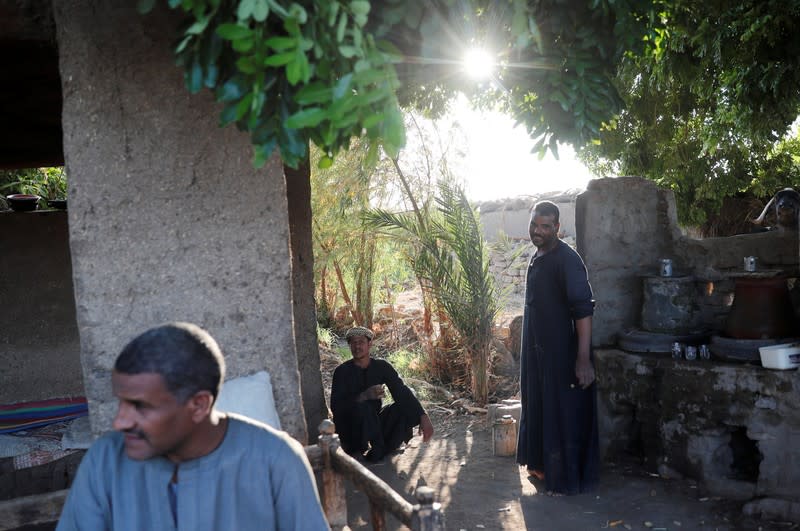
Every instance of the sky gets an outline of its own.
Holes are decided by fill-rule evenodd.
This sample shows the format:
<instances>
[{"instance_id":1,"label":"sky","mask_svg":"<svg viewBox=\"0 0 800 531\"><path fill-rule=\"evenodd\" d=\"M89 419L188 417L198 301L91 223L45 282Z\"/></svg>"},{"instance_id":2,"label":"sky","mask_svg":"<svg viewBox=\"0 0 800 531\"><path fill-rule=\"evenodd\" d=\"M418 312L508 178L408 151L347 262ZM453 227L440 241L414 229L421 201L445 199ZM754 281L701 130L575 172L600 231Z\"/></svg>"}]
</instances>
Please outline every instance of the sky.
<instances>
[{"instance_id":1,"label":"sky","mask_svg":"<svg viewBox=\"0 0 800 531\"><path fill-rule=\"evenodd\" d=\"M457 168L457 173L464 179L468 198L473 201L483 201L529 195L535 195L545 192L585 188L592 175L586 167L575 158L574 150L568 145L559 145L559 161L549 154L542 160L538 160L538 155L529 153L534 143L522 126L514 128L514 119L497 112L471 110L465 99L461 98L453 104L452 117L460 123L467 144L466 155Z\"/></svg>"}]
</instances>

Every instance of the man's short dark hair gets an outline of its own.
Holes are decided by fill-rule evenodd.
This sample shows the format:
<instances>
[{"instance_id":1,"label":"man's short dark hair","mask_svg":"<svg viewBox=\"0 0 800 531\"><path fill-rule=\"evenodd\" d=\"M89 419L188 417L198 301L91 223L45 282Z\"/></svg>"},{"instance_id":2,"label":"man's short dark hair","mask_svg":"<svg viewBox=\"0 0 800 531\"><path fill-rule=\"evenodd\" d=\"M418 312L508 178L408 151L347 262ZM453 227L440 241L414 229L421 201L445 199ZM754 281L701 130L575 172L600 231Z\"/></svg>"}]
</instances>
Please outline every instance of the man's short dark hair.
<instances>
[{"instance_id":1,"label":"man's short dark hair","mask_svg":"<svg viewBox=\"0 0 800 531\"><path fill-rule=\"evenodd\" d=\"M162 376L170 393L180 402L184 402L196 393L205 390L211 392L215 400L221 388L225 370L225 362L219 346L209 333L196 325L188 323L169 323L149 330L136 337L126 345L116 360L114 370L126 374L156 373Z\"/></svg>"},{"instance_id":2,"label":"man's short dark hair","mask_svg":"<svg viewBox=\"0 0 800 531\"><path fill-rule=\"evenodd\" d=\"M545 216L554 216L554 223L559 223L560 212L557 206L553 202L549 201L542 201L535 204L533 211L534 215Z\"/></svg>"}]
</instances>

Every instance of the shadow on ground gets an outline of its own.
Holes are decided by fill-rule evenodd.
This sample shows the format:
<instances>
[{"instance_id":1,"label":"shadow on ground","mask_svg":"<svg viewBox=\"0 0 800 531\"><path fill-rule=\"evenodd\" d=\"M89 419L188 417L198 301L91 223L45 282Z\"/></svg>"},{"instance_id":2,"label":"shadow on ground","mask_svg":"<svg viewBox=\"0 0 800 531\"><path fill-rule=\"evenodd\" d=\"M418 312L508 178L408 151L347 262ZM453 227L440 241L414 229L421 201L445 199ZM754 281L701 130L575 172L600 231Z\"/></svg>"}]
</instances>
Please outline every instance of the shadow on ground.
<instances>
[{"instance_id":1,"label":"shadow on ground","mask_svg":"<svg viewBox=\"0 0 800 531\"><path fill-rule=\"evenodd\" d=\"M461 416L444 417L431 413L438 432L432 442L424 443L416 435L404 453L388 458L382 463L367 467L413 504L415 487L423 484L433 488L444 509L447 529L451 531L483 529L490 530L580 531L591 529L641 530L662 531L706 530L733 531L796 529L795 525L755 520L742 515L738 504L709 496L690 480L667 480L648 474L634 464L607 464L603 467L599 489L595 493L569 497L552 497L539 493L537 487L515 463L513 457L492 456L491 433L483 417ZM370 529L368 500L348 482L348 519L352 529ZM392 515L387 515L387 529L405 529Z\"/></svg>"}]
</instances>

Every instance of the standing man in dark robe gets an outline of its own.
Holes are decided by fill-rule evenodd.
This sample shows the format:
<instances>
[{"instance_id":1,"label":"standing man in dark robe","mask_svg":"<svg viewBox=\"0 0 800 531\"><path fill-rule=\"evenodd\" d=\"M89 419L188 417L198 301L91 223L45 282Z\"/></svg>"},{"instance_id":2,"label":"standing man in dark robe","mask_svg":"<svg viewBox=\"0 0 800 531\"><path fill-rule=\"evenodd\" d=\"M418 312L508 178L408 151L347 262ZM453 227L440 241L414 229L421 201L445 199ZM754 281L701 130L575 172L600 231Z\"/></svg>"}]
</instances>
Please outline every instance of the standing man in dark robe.
<instances>
[{"instance_id":1,"label":"standing man in dark robe","mask_svg":"<svg viewBox=\"0 0 800 531\"><path fill-rule=\"evenodd\" d=\"M355 327L346 332L346 337L353 357L336 368L333 375L331 395L331 407L337 432L343 448L347 453L360 457L366 452L367 461L378 462L412 438L414 426L419 426L419 432L426 443L433 435L434 431L431 421L411 389L405 385L391 364L384 360L370 357L371 342L374 336L373 331L363 327ZM394 403L382 408L382 399L385 393L384 386L388 387Z\"/></svg>"},{"instance_id":2,"label":"standing man in dark robe","mask_svg":"<svg viewBox=\"0 0 800 531\"><path fill-rule=\"evenodd\" d=\"M529 476L544 482L547 493L572 495L592 490L597 486L599 462L595 373L591 353L592 293L584 263L578 254L559 238L559 209L553 202L546 201L535 204L529 227L530 238L537 249L528 268L521 347L521 399L522 405L517 448L517 463L527 467Z\"/></svg>"}]
</instances>

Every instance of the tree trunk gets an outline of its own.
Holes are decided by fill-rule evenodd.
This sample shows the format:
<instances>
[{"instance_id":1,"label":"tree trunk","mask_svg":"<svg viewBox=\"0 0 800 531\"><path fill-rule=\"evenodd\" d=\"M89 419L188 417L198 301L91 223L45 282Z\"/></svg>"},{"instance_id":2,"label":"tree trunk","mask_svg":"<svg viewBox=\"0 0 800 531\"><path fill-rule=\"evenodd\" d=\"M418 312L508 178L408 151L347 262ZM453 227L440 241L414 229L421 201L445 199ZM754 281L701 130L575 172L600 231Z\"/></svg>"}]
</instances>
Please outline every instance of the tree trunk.
<instances>
[{"instance_id":1,"label":"tree trunk","mask_svg":"<svg viewBox=\"0 0 800 531\"><path fill-rule=\"evenodd\" d=\"M349 309L356 325L362 327L363 319L358 310L353 304L346 287L341 269L337 260L333 260L335 270L344 301Z\"/></svg>"},{"instance_id":2,"label":"tree trunk","mask_svg":"<svg viewBox=\"0 0 800 531\"><path fill-rule=\"evenodd\" d=\"M361 252L359 258L358 270L356 279L357 289L356 301L359 314L364 318L364 326L371 329L373 320L373 306L372 302L373 286L372 282L374 271L374 262L375 240L367 238L366 231L363 231L361 241Z\"/></svg>"},{"instance_id":3,"label":"tree trunk","mask_svg":"<svg viewBox=\"0 0 800 531\"><path fill-rule=\"evenodd\" d=\"M485 344L483 345L473 345L467 347L468 358L470 363L470 379L472 396L477 405L482 406L487 403L488 395L488 369L489 345Z\"/></svg>"},{"instance_id":4,"label":"tree trunk","mask_svg":"<svg viewBox=\"0 0 800 531\"><path fill-rule=\"evenodd\" d=\"M284 165L288 209L291 263L293 330L298 359L298 366L302 398L310 439L315 441L317 428L323 419L329 417L321 377L319 352L316 331L317 318L314 296L314 281L310 170L307 160L296 170Z\"/></svg>"}]
</instances>

